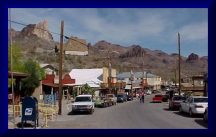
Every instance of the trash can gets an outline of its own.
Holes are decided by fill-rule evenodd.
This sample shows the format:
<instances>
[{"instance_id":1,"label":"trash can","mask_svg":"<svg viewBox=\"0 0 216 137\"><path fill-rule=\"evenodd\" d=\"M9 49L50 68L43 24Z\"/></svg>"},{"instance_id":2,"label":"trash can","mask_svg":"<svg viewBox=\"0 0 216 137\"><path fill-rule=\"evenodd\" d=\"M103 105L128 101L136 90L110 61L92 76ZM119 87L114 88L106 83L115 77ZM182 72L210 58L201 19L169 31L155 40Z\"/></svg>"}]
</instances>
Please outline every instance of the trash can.
<instances>
[{"instance_id":1,"label":"trash can","mask_svg":"<svg viewBox=\"0 0 216 137\"><path fill-rule=\"evenodd\" d=\"M27 96L29 97L25 97L22 102L22 119L21 117L22 129L25 121L25 123L28 121L33 121L34 123L34 128L38 127L38 114L39 116L38 111L38 101L35 97L31 96Z\"/></svg>"}]
</instances>

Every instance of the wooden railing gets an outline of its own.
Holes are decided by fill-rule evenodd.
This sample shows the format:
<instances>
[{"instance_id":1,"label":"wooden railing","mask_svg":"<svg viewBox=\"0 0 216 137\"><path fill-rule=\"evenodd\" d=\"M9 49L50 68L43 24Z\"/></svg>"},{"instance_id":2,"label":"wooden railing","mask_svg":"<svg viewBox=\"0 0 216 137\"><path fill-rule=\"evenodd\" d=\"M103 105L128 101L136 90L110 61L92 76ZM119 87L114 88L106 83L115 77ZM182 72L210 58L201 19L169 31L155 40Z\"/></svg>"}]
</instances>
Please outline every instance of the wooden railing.
<instances>
[{"instance_id":1,"label":"wooden railing","mask_svg":"<svg viewBox=\"0 0 216 137\"><path fill-rule=\"evenodd\" d=\"M45 121L45 125L43 126L48 127L48 119L49 119L53 120L55 115L56 116L57 116L58 110L58 106L56 105L46 104L42 103L38 103L38 108L39 112L43 114Z\"/></svg>"}]
</instances>

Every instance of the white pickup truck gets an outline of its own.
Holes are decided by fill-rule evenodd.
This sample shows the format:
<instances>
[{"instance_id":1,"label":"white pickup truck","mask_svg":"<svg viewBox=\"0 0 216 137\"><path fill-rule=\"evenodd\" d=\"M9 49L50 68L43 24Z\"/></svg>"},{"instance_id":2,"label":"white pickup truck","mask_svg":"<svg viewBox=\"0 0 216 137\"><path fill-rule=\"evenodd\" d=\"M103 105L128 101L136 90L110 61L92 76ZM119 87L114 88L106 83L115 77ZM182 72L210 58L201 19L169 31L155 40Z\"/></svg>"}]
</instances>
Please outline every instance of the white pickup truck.
<instances>
[{"instance_id":1,"label":"white pickup truck","mask_svg":"<svg viewBox=\"0 0 216 137\"><path fill-rule=\"evenodd\" d=\"M184 101L180 103L180 107L179 110L180 112L184 112L189 113L190 117L191 116L194 114L204 114L206 107L208 107L208 97L198 96L192 96L188 98Z\"/></svg>"},{"instance_id":2,"label":"white pickup truck","mask_svg":"<svg viewBox=\"0 0 216 137\"><path fill-rule=\"evenodd\" d=\"M79 112L84 112L82 111L89 112L91 115L94 111L94 103L92 99L92 95L78 95L75 99L74 103L72 105L72 113Z\"/></svg>"}]
</instances>

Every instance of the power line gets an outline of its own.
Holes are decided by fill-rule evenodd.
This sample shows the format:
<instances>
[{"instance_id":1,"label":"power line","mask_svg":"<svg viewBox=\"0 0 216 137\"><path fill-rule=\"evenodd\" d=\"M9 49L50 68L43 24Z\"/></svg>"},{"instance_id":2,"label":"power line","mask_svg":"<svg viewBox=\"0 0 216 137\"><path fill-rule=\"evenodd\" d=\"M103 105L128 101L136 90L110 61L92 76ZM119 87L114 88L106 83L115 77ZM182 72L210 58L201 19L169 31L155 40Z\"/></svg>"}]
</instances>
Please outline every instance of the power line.
<instances>
[{"instance_id":1,"label":"power line","mask_svg":"<svg viewBox=\"0 0 216 137\"><path fill-rule=\"evenodd\" d=\"M61 34L56 32L51 31L38 27L35 26L36 29L38 29L49 32L49 33L61 36ZM84 45L88 45L87 44L79 41L75 39L73 39L65 35L63 35L64 38L69 40L69 39L80 43ZM28 25L23 23L12 20L8 20L9 22L13 23L24 26L28 26Z\"/></svg>"},{"instance_id":2,"label":"power line","mask_svg":"<svg viewBox=\"0 0 216 137\"><path fill-rule=\"evenodd\" d=\"M42 28L36 27L34 28L38 29L52 33L52 34L61 35L61 34L47 30ZM7 20L10 22L24 26L29 26L26 24L15 21L11 20Z\"/></svg>"}]
</instances>

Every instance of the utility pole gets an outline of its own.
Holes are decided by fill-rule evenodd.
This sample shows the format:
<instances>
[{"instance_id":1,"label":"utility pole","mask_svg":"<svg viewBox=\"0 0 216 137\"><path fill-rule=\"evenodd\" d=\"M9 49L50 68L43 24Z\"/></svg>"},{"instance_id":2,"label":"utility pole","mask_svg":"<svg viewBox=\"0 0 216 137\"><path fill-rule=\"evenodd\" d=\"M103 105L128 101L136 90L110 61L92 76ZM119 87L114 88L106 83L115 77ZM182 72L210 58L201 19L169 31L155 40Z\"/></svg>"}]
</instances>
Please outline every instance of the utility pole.
<instances>
[{"instance_id":1,"label":"utility pole","mask_svg":"<svg viewBox=\"0 0 216 137\"><path fill-rule=\"evenodd\" d=\"M176 68L174 69L175 81L175 88L176 86Z\"/></svg>"},{"instance_id":2,"label":"utility pole","mask_svg":"<svg viewBox=\"0 0 216 137\"><path fill-rule=\"evenodd\" d=\"M175 89L176 87L176 66L177 68L176 57L175 60L175 66L174 70L175 82Z\"/></svg>"},{"instance_id":3,"label":"utility pole","mask_svg":"<svg viewBox=\"0 0 216 137\"><path fill-rule=\"evenodd\" d=\"M108 74L109 75L108 78L108 85L109 93L111 93L111 82L112 74L111 76L112 70L111 61L110 60L110 56L107 58L109 59L109 63Z\"/></svg>"},{"instance_id":4,"label":"utility pole","mask_svg":"<svg viewBox=\"0 0 216 137\"><path fill-rule=\"evenodd\" d=\"M131 69L131 93L130 91L129 95L133 95L133 83L134 77L133 66Z\"/></svg>"},{"instance_id":5,"label":"utility pole","mask_svg":"<svg viewBox=\"0 0 216 137\"><path fill-rule=\"evenodd\" d=\"M144 52L142 55L143 59L142 57L142 69L143 73L142 78L142 91L144 94Z\"/></svg>"},{"instance_id":6,"label":"utility pole","mask_svg":"<svg viewBox=\"0 0 216 137\"><path fill-rule=\"evenodd\" d=\"M9 17L10 21L9 26L10 24L9 28L10 26L10 50L11 54L10 52L11 55L10 56L11 60L10 65L11 69L10 67L11 71L11 83L12 97L13 111L13 127L15 128L16 127L15 120L15 105L14 107L15 103L15 96L14 91L13 76L13 57L12 52L13 54L12 43L12 39L11 24L11 8L9 8Z\"/></svg>"},{"instance_id":7,"label":"utility pole","mask_svg":"<svg viewBox=\"0 0 216 137\"><path fill-rule=\"evenodd\" d=\"M63 50L63 40L64 26L64 21L61 21L61 28L60 43L60 47L59 62L59 103L58 101L59 107L58 114L61 115L62 113L62 72L63 58L63 54L62 56L63 52L62 54Z\"/></svg>"},{"instance_id":8,"label":"utility pole","mask_svg":"<svg viewBox=\"0 0 216 137\"><path fill-rule=\"evenodd\" d=\"M180 75L181 71L181 67L180 60L181 62L180 55L180 35L178 31L178 45L179 59L179 63L178 61L179 65L179 95L181 95L181 73Z\"/></svg>"}]
</instances>

